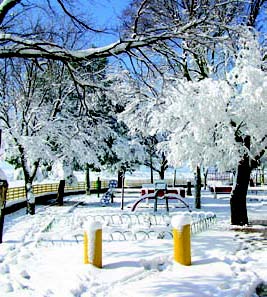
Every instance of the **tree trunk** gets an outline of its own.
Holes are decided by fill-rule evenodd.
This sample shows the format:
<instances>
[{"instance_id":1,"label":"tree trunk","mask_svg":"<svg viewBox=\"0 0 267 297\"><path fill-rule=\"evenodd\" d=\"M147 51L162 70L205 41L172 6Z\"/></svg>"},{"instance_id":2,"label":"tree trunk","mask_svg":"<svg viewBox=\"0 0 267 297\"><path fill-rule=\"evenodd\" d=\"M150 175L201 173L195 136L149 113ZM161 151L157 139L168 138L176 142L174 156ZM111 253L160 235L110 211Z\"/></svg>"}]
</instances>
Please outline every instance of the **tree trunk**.
<instances>
[{"instance_id":1,"label":"tree trunk","mask_svg":"<svg viewBox=\"0 0 267 297\"><path fill-rule=\"evenodd\" d=\"M65 184L65 180L60 180L58 189L56 201L59 206L62 206L63 204L64 192Z\"/></svg>"},{"instance_id":2,"label":"tree trunk","mask_svg":"<svg viewBox=\"0 0 267 297\"><path fill-rule=\"evenodd\" d=\"M122 185L121 190L122 188L121 193L121 210L125 209L124 208L124 189L125 175L125 171L122 176Z\"/></svg>"},{"instance_id":3,"label":"tree trunk","mask_svg":"<svg viewBox=\"0 0 267 297\"><path fill-rule=\"evenodd\" d=\"M207 188L207 180L208 174L208 170L207 168L204 174L204 190L208 189Z\"/></svg>"},{"instance_id":4,"label":"tree trunk","mask_svg":"<svg viewBox=\"0 0 267 297\"><path fill-rule=\"evenodd\" d=\"M86 174L85 178L86 190L86 195L90 195L90 173L89 166L87 163L85 168Z\"/></svg>"},{"instance_id":5,"label":"tree trunk","mask_svg":"<svg viewBox=\"0 0 267 297\"><path fill-rule=\"evenodd\" d=\"M159 172L160 179L163 180L164 180L165 174L166 169L167 171L168 166L167 162L168 164L168 162L166 157L164 153L162 153L162 157L161 164Z\"/></svg>"},{"instance_id":6,"label":"tree trunk","mask_svg":"<svg viewBox=\"0 0 267 297\"><path fill-rule=\"evenodd\" d=\"M101 182L100 177L98 177L96 183L97 196L99 199L100 195L101 187Z\"/></svg>"},{"instance_id":7,"label":"tree trunk","mask_svg":"<svg viewBox=\"0 0 267 297\"><path fill-rule=\"evenodd\" d=\"M153 176L153 167L152 154L150 156L150 175L151 183L152 185L154 181Z\"/></svg>"},{"instance_id":8,"label":"tree trunk","mask_svg":"<svg viewBox=\"0 0 267 297\"><path fill-rule=\"evenodd\" d=\"M239 163L238 165L232 192L231 195L230 205L231 207L231 224L234 225L240 225L242 226L248 224L247 208L246 203L246 199L249 182L250 179L251 169L248 155L247 157L246 155Z\"/></svg>"},{"instance_id":9,"label":"tree trunk","mask_svg":"<svg viewBox=\"0 0 267 297\"><path fill-rule=\"evenodd\" d=\"M24 175L25 187L27 205L26 212L27 214L34 215L35 213L35 197L33 191L33 181L35 177L40 163L40 159L34 162L32 167L32 171L30 174L30 170L27 164L26 156L24 150L24 148L20 145L18 145L18 146L21 156L20 155L22 167Z\"/></svg>"},{"instance_id":10,"label":"tree trunk","mask_svg":"<svg viewBox=\"0 0 267 297\"><path fill-rule=\"evenodd\" d=\"M0 214L0 243L2 243L3 233L4 223L5 209L6 201L6 197L8 186L8 184L6 180L1 180L0 183L0 207L1 205Z\"/></svg>"},{"instance_id":11,"label":"tree trunk","mask_svg":"<svg viewBox=\"0 0 267 297\"><path fill-rule=\"evenodd\" d=\"M33 191L33 186L31 181L26 181L25 179L26 187L25 185L26 194L27 206L26 213L32 215L36 214L35 213L35 197Z\"/></svg>"},{"instance_id":12,"label":"tree trunk","mask_svg":"<svg viewBox=\"0 0 267 297\"><path fill-rule=\"evenodd\" d=\"M195 178L195 207L196 209L200 209L201 207L201 175L200 168L201 167L197 166Z\"/></svg>"},{"instance_id":13,"label":"tree trunk","mask_svg":"<svg viewBox=\"0 0 267 297\"><path fill-rule=\"evenodd\" d=\"M188 181L187 184L187 188L186 195L188 196L192 196L191 183L191 181Z\"/></svg>"},{"instance_id":14,"label":"tree trunk","mask_svg":"<svg viewBox=\"0 0 267 297\"><path fill-rule=\"evenodd\" d=\"M264 177L264 167L261 168L260 179L260 185L263 186L265 182Z\"/></svg>"},{"instance_id":15,"label":"tree trunk","mask_svg":"<svg viewBox=\"0 0 267 297\"><path fill-rule=\"evenodd\" d=\"M160 180L164 180L165 174L164 170L162 170L162 166L159 174L160 178Z\"/></svg>"}]
</instances>

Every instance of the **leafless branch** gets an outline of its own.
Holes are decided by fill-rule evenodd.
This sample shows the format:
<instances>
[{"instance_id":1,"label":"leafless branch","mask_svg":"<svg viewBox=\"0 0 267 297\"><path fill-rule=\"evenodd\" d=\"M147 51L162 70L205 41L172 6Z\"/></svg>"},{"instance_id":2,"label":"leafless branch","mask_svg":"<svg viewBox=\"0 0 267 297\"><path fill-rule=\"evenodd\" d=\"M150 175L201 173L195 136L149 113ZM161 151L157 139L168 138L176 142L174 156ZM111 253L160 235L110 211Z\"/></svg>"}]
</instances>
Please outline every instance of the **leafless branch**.
<instances>
[{"instance_id":1,"label":"leafless branch","mask_svg":"<svg viewBox=\"0 0 267 297\"><path fill-rule=\"evenodd\" d=\"M21 0L3 0L1 4L0 5L0 23L1 25L3 21L6 16L11 9L21 2Z\"/></svg>"},{"instance_id":2,"label":"leafless branch","mask_svg":"<svg viewBox=\"0 0 267 297\"><path fill-rule=\"evenodd\" d=\"M69 16L74 23L74 24L76 23L81 26L88 30L92 31L96 33L103 33L104 31L105 30L101 30L95 29L89 26L85 23L79 19L67 9L63 2L64 1L58 0L57 1L66 15Z\"/></svg>"},{"instance_id":3,"label":"leafless branch","mask_svg":"<svg viewBox=\"0 0 267 297\"><path fill-rule=\"evenodd\" d=\"M34 58L39 57L48 59L64 61L64 62L88 60L95 58L115 56L125 53L132 49L137 49L152 45L160 41L168 40L174 38L190 38L190 29L202 23L204 19L198 19L173 30L168 30L159 32L158 30L150 31L150 34L143 35L139 35L132 39L123 40L119 40L116 42L106 46L95 48L90 48L82 50L69 50L51 42L32 39L26 39L12 34L0 33L0 43L2 43L2 47L0 49L0 58L20 57L27 58ZM188 33L185 37L184 33Z\"/></svg>"}]
</instances>

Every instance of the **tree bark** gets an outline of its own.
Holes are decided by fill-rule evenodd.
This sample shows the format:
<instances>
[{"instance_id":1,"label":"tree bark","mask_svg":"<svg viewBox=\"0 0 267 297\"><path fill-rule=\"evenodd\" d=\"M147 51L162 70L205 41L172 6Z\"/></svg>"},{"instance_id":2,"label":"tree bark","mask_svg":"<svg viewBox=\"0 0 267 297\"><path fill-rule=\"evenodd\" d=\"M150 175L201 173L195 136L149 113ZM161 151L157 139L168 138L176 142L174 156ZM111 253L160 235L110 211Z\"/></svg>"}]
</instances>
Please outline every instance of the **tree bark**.
<instances>
[{"instance_id":1,"label":"tree bark","mask_svg":"<svg viewBox=\"0 0 267 297\"><path fill-rule=\"evenodd\" d=\"M207 181L208 173L208 169L206 169L204 173L204 188L206 191L207 187Z\"/></svg>"},{"instance_id":2,"label":"tree bark","mask_svg":"<svg viewBox=\"0 0 267 297\"><path fill-rule=\"evenodd\" d=\"M59 206L62 206L63 204L64 192L65 184L65 180L60 180L58 190L56 201Z\"/></svg>"},{"instance_id":3,"label":"tree bark","mask_svg":"<svg viewBox=\"0 0 267 297\"><path fill-rule=\"evenodd\" d=\"M201 167L197 166L195 180L195 207L196 209L200 209L201 207L201 175L200 168Z\"/></svg>"},{"instance_id":4,"label":"tree bark","mask_svg":"<svg viewBox=\"0 0 267 297\"><path fill-rule=\"evenodd\" d=\"M250 177L251 172L251 168L248 156L244 156L244 158L240 161L238 165L232 192L231 195L230 205L231 207L231 225L239 225L243 226L248 224L247 208L246 203L246 199L247 193Z\"/></svg>"},{"instance_id":5,"label":"tree bark","mask_svg":"<svg viewBox=\"0 0 267 297\"><path fill-rule=\"evenodd\" d=\"M150 154L150 177L151 183L152 185L154 181L153 174L153 167L152 154Z\"/></svg>"},{"instance_id":6,"label":"tree bark","mask_svg":"<svg viewBox=\"0 0 267 297\"><path fill-rule=\"evenodd\" d=\"M263 186L265 182L264 177L264 167L261 168L260 179L260 185L262 185Z\"/></svg>"},{"instance_id":7,"label":"tree bark","mask_svg":"<svg viewBox=\"0 0 267 297\"><path fill-rule=\"evenodd\" d=\"M192 196L191 183L191 181L188 181L187 184L187 188L186 195L188 196Z\"/></svg>"},{"instance_id":8,"label":"tree bark","mask_svg":"<svg viewBox=\"0 0 267 297\"><path fill-rule=\"evenodd\" d=\"M40 159L34 162L32 167L32 171L30 174L30 169L28 168L25 151L23 146L15 139L15 141L19 150L20 154L21 163L24 175L25 187L27 206L26 213L29 214L34 215L35 213L35 197L33 191L33 181L35 177L40 163Z\"/></svg>"},{"instance_id":9,"label":"tree bark","mask_svg":"<svg viewBox=\"0 0 267 297\"><path fill-rule=\"evenodd\" d=\"M124 208L124 188L125 176L125 172L124 170L122 177L122 185L121 190L122 188L121 195L121 210L125 209Z\"/></svg>"},{"instance_id":10,"label":"tree bark","mask_svg":"<svg viewBox=\"0 0 267 297\"><path fill-rule=\"evenodd\" d=\"M166 169L167 171L168 166L168 162L166 157L164 153L162 153L162 158L160 167L159 174L161 180L164 180L165 174Z\"/></svg>"},{"instance_id":11,"label":"tree bark","mask_svg":"<svg viewBox=\"0 0 267 297\"><path fill-rule=\"evenodd\" d=\"M86 195L90 195L90 171L89 166L87 163L85 168L86 174L85 180L86 186Z\"/></svg>"},{"instance_id":12,"label":"tree bark","mask_svg":"<svg viewBox=\"0 0 267 297\"><path fill-rule=\"evenodd\" d=\"M0 244L2 243L3 233L4 223L5 209L6 201L6 197L8 186L8 184L6 180L1 180L0 183L0 200L1 204L0 215Z\"/></svg>"},{"instance_id":13,"label":"tree bark","mask_svg":"<svg viewBox=\"0 0 267 297\"><path fill-rule=\"evenodd\" d=\"M33 191L33 186L31 181L25 180L26 187L25 185L26 194L27 206L26 213L32 215L36 214L35 213L35 197Z\"/></svg>"},{"instance_id":14,"label":"tree bark","mask_svg":"<svg viewBox=\"0 0 267 297\"><path fill-rule=\"evenodd\" d=\"M27 169L27 167L25 161L25 157L23 154L23 163L22 161L23 166L22 166L24 174L25 184L26 196L27 204L27 208L26 213L32 215L36 214L35 213L35 197L33 191L33 181L36 175L40 160L34 162L32 174L31 172L31 175Z\"/></svg>"}]
</instances>

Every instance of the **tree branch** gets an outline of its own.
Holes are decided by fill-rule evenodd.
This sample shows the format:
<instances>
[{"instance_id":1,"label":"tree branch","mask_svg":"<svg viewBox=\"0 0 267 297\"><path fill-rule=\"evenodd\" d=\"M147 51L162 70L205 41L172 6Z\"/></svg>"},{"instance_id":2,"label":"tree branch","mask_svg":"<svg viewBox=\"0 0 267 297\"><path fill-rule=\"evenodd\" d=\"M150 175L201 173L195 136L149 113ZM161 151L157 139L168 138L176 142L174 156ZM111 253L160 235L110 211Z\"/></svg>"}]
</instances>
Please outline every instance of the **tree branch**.
<instances>
[{"instance_id":1,"label":"tree branch","mask_svg":"<svg viewBox=\"0 0 267 297\"><path fill-rule=\"evenodd\" d=\"M21 2L21 0L3 0L1 4L0 5L0 23L1 25L3 21L6 16L11 9Z\"/></svg>"},{"instance_id":2,"label":"tree branch","mask_svg":"<svg viewBox=\"0 0 267 297\"><path fill-rule=\"evenodd\" d=\"M66 15L70 17L73 22L76 23L81 26L88 30L92 31L96 33L102 33L105 31L103 30L98 30L91 27L86 24L80 20L71 13L69 11L64 4L63 1L59 0L57 0L57 1Z\"/></svg>"},{"instance_id":3,"label":"tree branch","mask_svg":"<svg viewBox=\"0 0 267 297\"><path fill-rule=\"evenodd\" d=\"M201 19L198 19L178 28L164 31L167 28L156 29L153 31L145 32L146 35L139 35L132 39L125 40L121 40L106 46L95 48L90 48L82 50L69 50L56 44L47 41L43 41L32 39L26 39L12 34L0 33L0 41L2 45L0 48L0 58L9 58L13 57L24 58L36 58L38 57L66 62L88 60L95 58L115 56L126 53L132 49L137 49L153 45L159 41L169 40L173 38L189 39L193 36L190 35L190 29L200 24L205 20ZM184 35L185 31L188 34Z\"/></svg>"}]
</instances>

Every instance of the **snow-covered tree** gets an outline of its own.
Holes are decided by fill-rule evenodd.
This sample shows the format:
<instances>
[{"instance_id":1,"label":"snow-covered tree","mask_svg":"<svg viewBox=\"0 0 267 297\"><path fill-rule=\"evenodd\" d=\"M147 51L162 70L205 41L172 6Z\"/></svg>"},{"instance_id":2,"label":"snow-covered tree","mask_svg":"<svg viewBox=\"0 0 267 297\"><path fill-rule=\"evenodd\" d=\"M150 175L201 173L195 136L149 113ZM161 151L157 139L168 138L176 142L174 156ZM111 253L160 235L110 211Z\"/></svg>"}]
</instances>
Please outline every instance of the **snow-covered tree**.
<instances>
[{"instance_id":1,"label":"snow-covered tree","mask_svg":"<svg viewBox=\"0 0 267 297\"><path fill-rule=\"evenodd\" d=\"M168 153L169 161L178 166L183 162L189 160L194 168L200 163L204 165L216 165L223 169L236 169L236 180L231 197L231 224L243 225L248 223L246 204L246 196L251 170L257 166L264 155L267 147L267 138L265 126L265 121L267 114L267 75L265 69L263 52L253 32L245 31L239 42L239 51L236 59L231 55L231 64L233 68L228 69L226 78L214 79L211 74L208 78L198 81L188 81L184 79L173 79L166 89L160 104L153 107L154 119L151 123L155 130L168 129L171 133L169 139L166 143L164 148Z\"/></svg>"},{"instance_id":2,"label":"snow-covered tree","mask_svg":"<svg viewBox=\"0 0 267 297\"><path fill-rule=\"evenodd\" d=\"M86 6L90 9L90 1L81 3L66 0L64 1L45 1L43 4L38 1L30 0L25 1L21 0L3 0L0 5L0 18L1 34L0 38L1 42L0 55L1 58L13 57L34 58L42 57L48 59L54 59L66 62L88 60L94 58L114 56L127 52L131 53L131 49L140 49L146 46L151 46L158 41L166 40L172 37L188 31L188 32L198 24L202 23L204 19L198 20L194 20L190 23L180 23L173 27L173 25L163 24L152 30L149 28L142 32L136 32L135 36L128 36L109 45L97 48L89 47L81 49L77 48L72 50L62 43L59 37L57 41L52 42L48 39L39 39L40 35L33 31L33 27L28 25L34 20L27 19L29 15L37 15L38 25L43 21L47 24L47 28L51 29L49 19L55 23L59 23L60 19L64 15L72 20L73 23L85 34L87 34L88 38L98 34L111 33L101 28L97 28L96 24L91 24L87 15L87 19L83 16L78 17L81 13L81 6L84 11ZM138 13L143 15L143 6L141 2ZM60 31L52 33L57 36ZM19 31L23 26L24 32ZM140 16L136 16L137 23ZM143 1L145 5L147 1Z\"/></svg>"},{"instance_id":3,"label":"snow-covered tree","mask_svg":"<svg viewBox=\"0 0 267 297\"><path fill-rule=\"evenodd\" d=\"M108 115L104 116L95 108L98 104L99 100L96 93L91 92L79 101L77 87L69 76L64 64L52 62L46 64L41 70L33 61L6 60L1 69L1 99L0 118L5 140L5 159L14 161L23 169L29 213L34 213L35 198L32 192L32 185L38 169L43 164L51 164L56 159L61 159L65 166L71 166L74 159L81 164L89 163L100 164L99 157L105 153L105 140L114 133Z\"/></svg>"},{"instance_id":4,"label":"snow-covered tree","mask_svg":"<svg viewBox=\"0 0 267 297\"><path fill-rule=\"evenodd\" d=\"M79 76L71 66L72 62L89 61L96 58L113 57L120 59L121 55L127 56L131 62L132 70L135 66L141 76L147 75L147 70L163 74L166 70L166 63L169 71L187 72L189 67L181 53L185 52L199 57L195 61L198 65L201 72L203 68L202 51L199 51L198 44L205 45L210 49L210 55L214 54L214 45L226 39L231 30L231 26L241 22L246 24L253 25L264 4L264 0L254 0L248 3L233 1L197 1L163 0L158 1L152 0L134 0L129 3L122 15L118 20L118 29L100 26L94 21L94 5L93 1L50 0L46 1L26 0L2 0L0 6L0 59L10 58L49 59L61 61L67 65L78 82L85 85L85 81L79 81ZM71 46L65 43L62 37L66 33L70 35L78 34L84 36L84 41ZM93 46L100 36L109 36L112 32L116 41L104 46L97 47ZM66 23L69 19L74 25L72 30L66 30Z\"/></svg>"},{"instance_id":5,"label":"snow-covered tree","mask_svg":"<svg viewBox=\"0 0 267 297\"><path fill-rule=\"evenodd\" d=\"M57 82L52 79L51 68L48 66L46 71L40 71L35 63L24 61L6 61L2 64L1 79L2 86L1 91L1 105L0 114L1 124L5 138L5 158L16 162L19 167L22 167L25 180L25 186L27 195L28 209L29 213L34 213L34 204L35 200L32 191L32 184L36 175L38 167L44 162L51 159L54 149L49 134L55 131L54 126L58 119L59 106L64 103L69 93L72 92L73 87L68 85L61 89L62 92L58 92L58 85L63 78L59 76Z\"/></svg>"},{"instance_id":6,"label":"snow-covered tree","mask_svg":"<svg viewBox=\"0 0 267 297\"><path fill-rule=\"evenodd\" d=\"M228 45L235 46L236 33L240 30L239 25L248 26L256 26L259 28L264 24L265 18L264 9L266 9L266 1L260 0L247 1L242 2L238 1L232 1L208 0L203 2L202 0L151 0L147 1L139 0L131 0L129 6L124 10L123 27L123 36L134 35L150 30L154 32L155 28L162 32L170 26L174 28L178 27L182 24L189 24L195 20L205 19L206 20L183 34L173 35L172 38L155 43L152 48L145 47L140 50L141 56L137 51L133 51L137 59L137 63L132 63L135 68L137 74L144 78L144 74L148 72L152 75L156 73L164 74L168 72L191 80L203 78L207 77L209 69L207 65L214 67L220 66L221 54L218 50L221 44L227 41ZM148 75L146 74L145 79L147 84ZM142 65L140 70L137 65Z\"/></svg>"},{"instance_id":7,"label":"snow-covered tree","mask_svg":"<svg viewBox=\"0 0 267 297\"><path fill-rule=\"evenodd\" d=\"M151 115L150 109L153 105L153 100L157 93L161 92L159 86L157 92L152 95L151 92L150 85L146 85L139 81L134 79L134 76L125 75L123 81L118 88L119 92L119 97L122 98L120 104L124 105L123 110L118 114L118 118L126 124L129 130L129 134L137 141L142 148L142 158L140 158L139 163L150 168L151 176L151 183L153 183L154 177L153 173L154 171L158 173L158 178L163 179L168 166L168 162L164 152L159 152L158 147L159 143L166 139L167 135L166 133L156 133L151 136L149 129L149 123ZM150 84L156 85L157 80L150 80ZM152 90L156 90L155 86Z\"/></svg>"}]
</instances>

